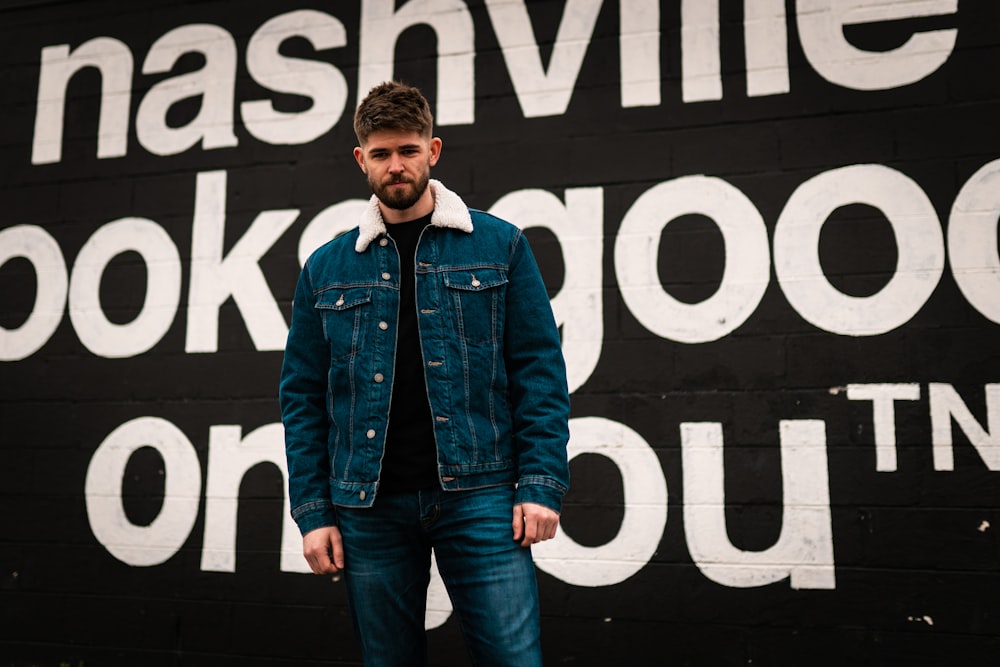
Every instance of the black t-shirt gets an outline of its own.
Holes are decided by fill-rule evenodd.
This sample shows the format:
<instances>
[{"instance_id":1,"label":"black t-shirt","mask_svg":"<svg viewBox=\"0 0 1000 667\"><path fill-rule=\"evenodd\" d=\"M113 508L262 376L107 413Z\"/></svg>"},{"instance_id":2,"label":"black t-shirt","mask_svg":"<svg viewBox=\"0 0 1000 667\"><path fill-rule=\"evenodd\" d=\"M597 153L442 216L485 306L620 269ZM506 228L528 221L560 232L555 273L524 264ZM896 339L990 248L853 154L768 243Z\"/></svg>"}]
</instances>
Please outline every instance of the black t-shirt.
<instances>
[{"instance_id":1,"label":"black t-shirt","mask_svg":"<svg viewBox=\"0 0 1000 667\"><path fill-rule=\"evenodd\" d=\"M428 400L418 328L415 292L415 253L420 234L430 222L431 214L412 221L387 225L388 234L395 243L400 259L400 301L395 366L386 443L380 479L380 493L387 494L421 490L438 485L437 458L431 410Z\"/></svg>"}]
</instances>

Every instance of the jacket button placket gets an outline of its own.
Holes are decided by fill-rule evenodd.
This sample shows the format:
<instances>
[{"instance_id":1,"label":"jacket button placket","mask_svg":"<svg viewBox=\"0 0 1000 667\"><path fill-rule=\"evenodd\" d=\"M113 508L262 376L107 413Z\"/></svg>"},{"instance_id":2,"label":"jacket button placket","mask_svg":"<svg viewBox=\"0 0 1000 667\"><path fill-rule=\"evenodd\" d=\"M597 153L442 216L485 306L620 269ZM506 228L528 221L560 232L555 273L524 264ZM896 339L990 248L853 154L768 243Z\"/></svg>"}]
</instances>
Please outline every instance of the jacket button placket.
<instances>
[{"instance_id":1,"label":"jacket button placket","mask_svg":"<svg viewBox=\"0 0 1000 667\"><path fill-rule=\"evenodd\" d=\"M418 324L422 332L434 332L438 335L422 336L423 351L426 362L425 372L435 372L440 373L444 368L444 349L440 336L447 336L451 333L438 328L442 326L441 315L439 311L439 293L440 285L435 274L418 271L416 276L417 284L417 310L420 318ZM449 421L447 417L435 415L435 432ZM434 265L423 258L417 263L419 267L428 269ZM432 402L432 411L434 406Z\"/></svg>"},{"instance_id":2,"label":"jacket button placket","mask_svg":"<svg viewBox=\"0 0 1000 667\"><path fill-rule=\"evenodd\" d=\"M382 404L381 396L384 389L383 385L386 379L384 373L377 369L391 367L388 357L391 351L390 340L383 335L389 332L389 323L391 307L394 302L392 298L386 298L385 294L391 294L392 290L376 289L376 300L375 304L377 327L375 339L374 362L374 368L371 376L374 387L371 393L371 406ZM392 279L388 264L391 260L391 253L384 250L378 253L379 259L379 276L384 283ZM366 435L369 440L373 440L377 434L376 429L372 428L367 431ZM383 248L388 247L388 241L384 236L378 243ZM373 410L371 415L376 416Z\"/></svg>"}]
</instances>

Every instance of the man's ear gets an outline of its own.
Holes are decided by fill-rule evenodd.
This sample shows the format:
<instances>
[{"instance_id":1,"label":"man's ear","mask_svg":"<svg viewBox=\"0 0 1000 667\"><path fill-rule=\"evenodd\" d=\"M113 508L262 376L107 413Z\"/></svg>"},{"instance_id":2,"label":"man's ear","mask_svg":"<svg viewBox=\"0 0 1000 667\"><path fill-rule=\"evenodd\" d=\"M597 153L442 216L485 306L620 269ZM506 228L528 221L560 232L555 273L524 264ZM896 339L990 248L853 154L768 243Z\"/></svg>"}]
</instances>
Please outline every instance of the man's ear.
<instances>
[{"instance_id":1,"label":"man's ear","mask_svg":"<svg viewBox=\"0 0 1000 667\"><path fill-rule=\"evenodd\" d=\"M430 166L434 166L437 162L439 160L443 144L442 140L438 137L431 137L429 144L429 162Z\"/></svg>"},{"instance_id":2,"label":"man's ear","mask_svg":"<svg viewBox=\"0 0 1000 667\"><path fill-rule=\"evenodd\" d=\"M363 173L367 174L367 171L364 160L364 153L362 147L355 147L353 153L356 160Z\"/></svg>"}]
</instances>

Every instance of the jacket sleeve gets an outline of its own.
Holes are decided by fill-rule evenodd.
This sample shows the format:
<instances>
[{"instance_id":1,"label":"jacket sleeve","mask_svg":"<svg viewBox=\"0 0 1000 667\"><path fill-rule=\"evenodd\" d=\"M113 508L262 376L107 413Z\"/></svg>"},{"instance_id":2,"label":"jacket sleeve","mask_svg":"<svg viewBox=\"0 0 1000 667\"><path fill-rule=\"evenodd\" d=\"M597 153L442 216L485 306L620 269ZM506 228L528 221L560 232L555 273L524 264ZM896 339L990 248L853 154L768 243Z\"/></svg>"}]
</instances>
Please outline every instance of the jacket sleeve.
<instances>
[{"instance_id":1,"label":"jacket sleeve","mask_svg":"<svg viewBox=\"0 0 1000 667\"><path fill-rule=\"evenodd\" d=\"M284 353L279 386L279 398L284 428L291 513L303 535L313 529L336 524L334 510L330 496L328 443L330 424L327 409L327 376L329 372L329 347L325 339L321 318L314 305L314 297L307 263L300 275L293 300L292 320Z\"/></svg>"},{"instance_id":2,"label":"jacket sleeve","mask_svg":"<svg viewBox=\"0 0 1000 667\"><path fill-rule=\"evenodd\" d=\"M568 423L570 408L565 366L560 337L541 275L526 239L519 229L513 243L508 279L506 306L507 319L504 329L504 346L513 424L513 443L518 463L518 483L515 502L533 502L560 512L563 497L569 486L569 470L567 457Z\"/></svg>"}]
</instances>

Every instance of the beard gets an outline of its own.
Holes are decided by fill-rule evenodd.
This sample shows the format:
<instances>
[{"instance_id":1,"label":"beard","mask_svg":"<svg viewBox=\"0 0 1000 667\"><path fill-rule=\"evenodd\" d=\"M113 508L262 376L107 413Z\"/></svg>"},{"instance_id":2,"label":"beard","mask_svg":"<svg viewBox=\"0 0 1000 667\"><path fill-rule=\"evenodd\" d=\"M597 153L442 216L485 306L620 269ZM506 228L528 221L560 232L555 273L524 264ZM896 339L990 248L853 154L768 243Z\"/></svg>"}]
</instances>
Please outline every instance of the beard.
<instances>
[{"instance_id":1,"label":"beard","mask_svg":"<svg viewBox=\"0 0 1000 667\"><path fill-rule=\"evenodd\" d=\"M377 183L369 176L369 184L372 191L381 202L389 208L396 210L405 210L411 208L423 195L429 185L429 169L413 180L402 176L393 177L381 183ZM391 186L405 182L410 187L404 188L395 188Z\"/></svg>"}]
</instances>

